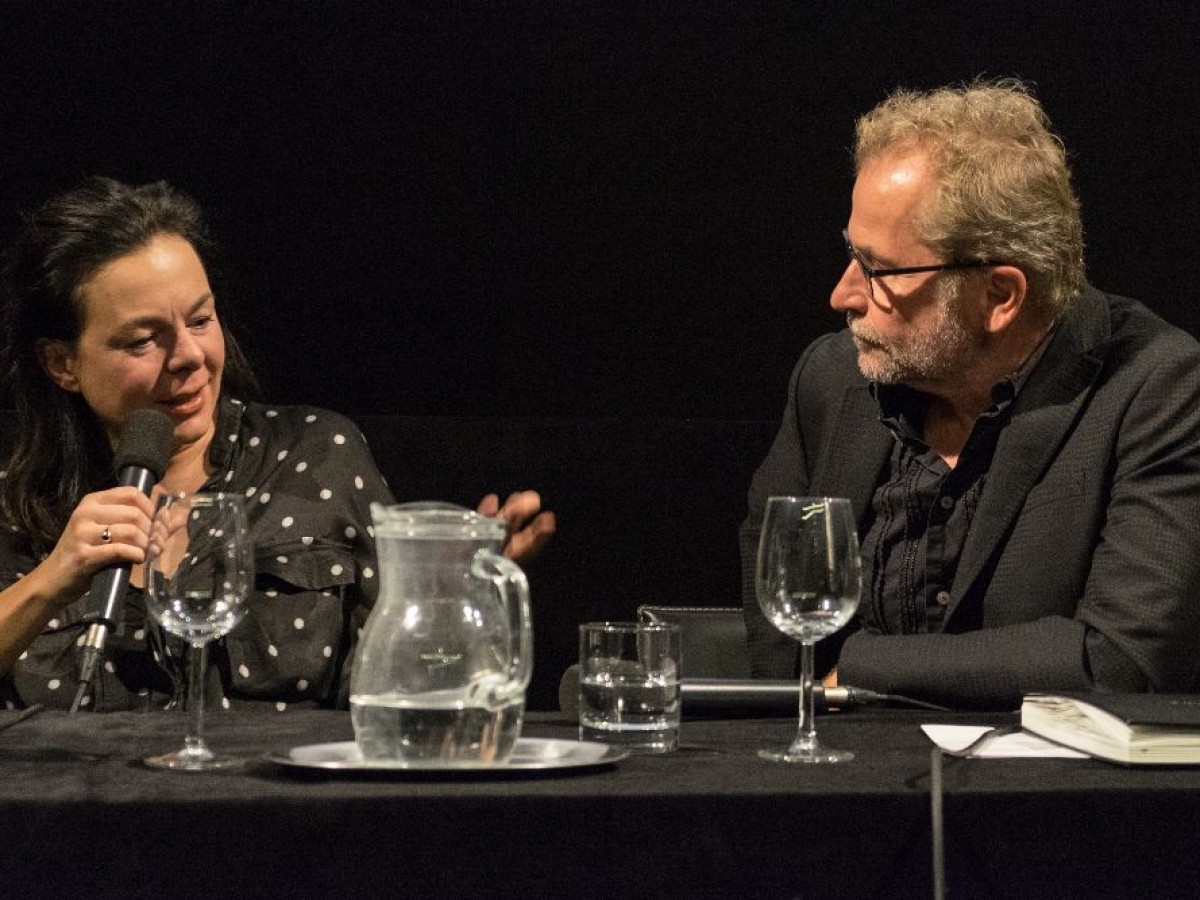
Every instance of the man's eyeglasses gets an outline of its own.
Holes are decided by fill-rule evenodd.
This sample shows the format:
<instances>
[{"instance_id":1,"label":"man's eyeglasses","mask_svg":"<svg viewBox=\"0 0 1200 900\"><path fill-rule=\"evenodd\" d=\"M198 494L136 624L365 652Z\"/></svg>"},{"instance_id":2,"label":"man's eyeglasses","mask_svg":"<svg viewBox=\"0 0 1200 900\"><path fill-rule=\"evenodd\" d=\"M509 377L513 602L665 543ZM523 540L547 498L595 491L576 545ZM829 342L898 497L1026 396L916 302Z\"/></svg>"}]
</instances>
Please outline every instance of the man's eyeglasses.
<instances>
[{"instance_id":1,"label":"man's eyeglasses","mask_svg":"<svg viewBox=\"0 0 1200 900\"><path fill-rule=\"evenodd\" d=\"M851 243L847 230L843 229L842 234L849 259L858 265L867 281L868 291L873 300L873 280L884 276L976 268L983 268L1002 264L994 261L981 261L887 268L871 267Z\"/></svg>"}]
</instances>

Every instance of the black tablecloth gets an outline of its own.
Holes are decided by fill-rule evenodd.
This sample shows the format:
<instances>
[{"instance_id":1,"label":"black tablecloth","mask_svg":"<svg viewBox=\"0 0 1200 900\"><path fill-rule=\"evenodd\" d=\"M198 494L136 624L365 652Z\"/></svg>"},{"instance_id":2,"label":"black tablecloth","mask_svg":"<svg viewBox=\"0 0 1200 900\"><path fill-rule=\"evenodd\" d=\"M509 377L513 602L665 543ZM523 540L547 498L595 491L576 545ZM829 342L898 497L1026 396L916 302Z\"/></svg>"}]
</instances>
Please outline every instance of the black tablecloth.
<instances>
[{"instance_id":1,"label":"black tablecloth","mask_svg":"<svg viewBox=\"0 0 1200 900\"><path fill-rule=\"evenodd\" d=\"M0 897L81 895L390 896L704 896L825 897L930 896L930 743L919 729L920 722L1007 721L894 710L859 710L820 717L820 732L832 744L856 751L856 761L839 766L790 766L759 760L756 749L787 744L796 726L787 720L684 722L682 749L666 756L635 756L602 769L505 777L396 775L373 777L299 773L258 759L236 773L196 774L149 770L139 760L179 744L184 724L180 714L67 715L45 711L0 733ZM1044 896L1189 894L1200 888L1200 768L1134 769L1091 760L947 760L944 767L947 883L952 896ZM348 714L328 712L209 715L208 738L215 749L258 757L275 749L353 738ZM575 738L574 725L549 714L534 714L526 721L526 736ZM17 716L3 711L0 727Z\"/></svg>"}]
</instances>

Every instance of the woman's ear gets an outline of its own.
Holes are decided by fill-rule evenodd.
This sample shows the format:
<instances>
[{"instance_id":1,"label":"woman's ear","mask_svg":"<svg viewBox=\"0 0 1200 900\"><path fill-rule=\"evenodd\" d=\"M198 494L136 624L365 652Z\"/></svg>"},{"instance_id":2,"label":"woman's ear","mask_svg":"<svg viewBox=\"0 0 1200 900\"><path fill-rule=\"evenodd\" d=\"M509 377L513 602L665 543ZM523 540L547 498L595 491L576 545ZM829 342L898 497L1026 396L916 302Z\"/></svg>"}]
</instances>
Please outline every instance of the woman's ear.
<instances>
[{"instance_id":1,"label":"woman's ear","mask_svg":"<svg viewBox=\"0 0 1200 900\"><path fill-rule=\"evenodd\" d=\"M36 344L36 351L40 362L48 377L63 390L78 393L80 389L75 369L76 355L71 345L67 341L43 339Z\"/></svg>"}]
</instances>

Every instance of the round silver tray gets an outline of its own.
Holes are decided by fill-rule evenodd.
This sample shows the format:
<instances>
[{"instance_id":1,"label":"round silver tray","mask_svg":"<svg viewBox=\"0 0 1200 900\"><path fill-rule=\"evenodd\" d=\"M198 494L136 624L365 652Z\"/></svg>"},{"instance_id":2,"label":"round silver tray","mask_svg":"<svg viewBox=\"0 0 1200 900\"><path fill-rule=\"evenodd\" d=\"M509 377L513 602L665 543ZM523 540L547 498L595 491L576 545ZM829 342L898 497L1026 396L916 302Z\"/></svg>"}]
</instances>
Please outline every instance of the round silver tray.
<instances>
[{"instance_id":1,"label":"round silver tray","mask_svg":"<svg viewBox=\"0 0 1200 900\"><path fill-rule=\"evenodd\" d=\"M354 741L304 745L268 754L265 759L282 766L309 771L347 772L403 775L407 773L420 774L432 773L482 777L500 774L536 773L554 770L580 770L610 765L627 757L627 751L597 743L562 739L519 738L508 762L494 765L449 765L436 760L408 762L363 759Z\"/></svg>"}]
</instances>

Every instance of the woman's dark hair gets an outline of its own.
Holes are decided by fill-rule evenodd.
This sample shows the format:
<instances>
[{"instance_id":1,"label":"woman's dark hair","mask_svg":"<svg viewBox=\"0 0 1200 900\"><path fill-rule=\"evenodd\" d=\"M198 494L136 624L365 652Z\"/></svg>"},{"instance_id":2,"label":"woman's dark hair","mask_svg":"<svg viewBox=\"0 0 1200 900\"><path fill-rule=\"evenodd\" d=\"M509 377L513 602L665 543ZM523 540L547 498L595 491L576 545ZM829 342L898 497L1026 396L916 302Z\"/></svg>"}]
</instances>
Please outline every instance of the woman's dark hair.
<instances>
[{"instance_id":1,"label":"woman's dark hair","mask_svg":"<svg viewBox=\"0 0 1200 900\"><path fill-rule=\"evenodd\" d=\"M216 248L196 202L163 181L135 187L107 178L90 178L74 189L56 196L27 218L4 259L0 287L0 325L3 329L0 371L15 411L12 446L6 477L0 478L0 508L11 524L27 532L36 550L48 550L57 540L72 511L85 494L112 483L112 451L100 423L81 396L58 388L43 371L38 352L39 340L76 341L84 325L84 308L80 288L106 264L143 248L158 234L173 234L191 244L212 280L216 266ZM257 379L228 328L222 392L250 399L258 395Z\"/></svg>"}]
</instances>

